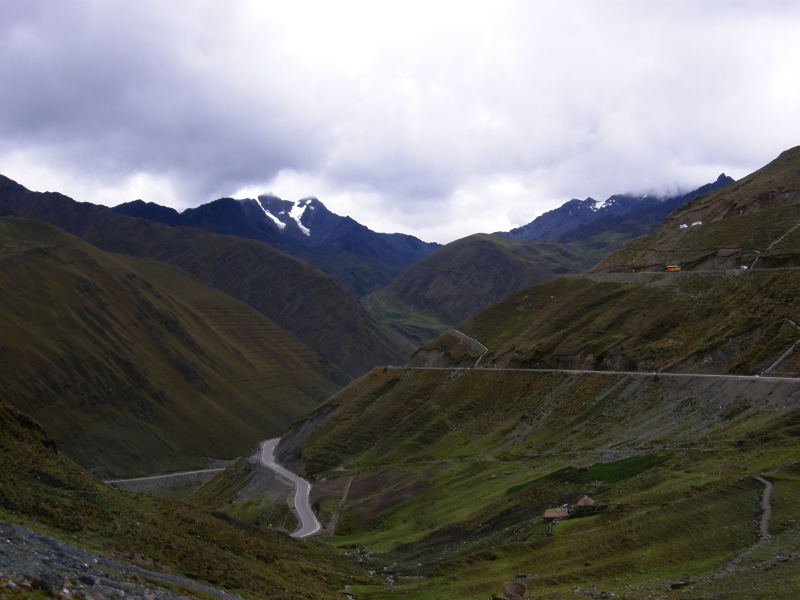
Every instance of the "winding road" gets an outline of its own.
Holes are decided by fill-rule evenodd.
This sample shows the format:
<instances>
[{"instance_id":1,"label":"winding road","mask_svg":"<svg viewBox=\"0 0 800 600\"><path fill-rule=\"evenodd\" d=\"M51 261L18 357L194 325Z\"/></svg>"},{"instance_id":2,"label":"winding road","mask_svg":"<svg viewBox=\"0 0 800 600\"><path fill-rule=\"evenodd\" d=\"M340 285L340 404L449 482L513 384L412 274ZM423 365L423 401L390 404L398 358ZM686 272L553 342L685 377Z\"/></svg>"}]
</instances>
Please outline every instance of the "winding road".
<instances>
[{"instance_id":1,"label":"winding road","mask_svg":"<svg viewBox=\"0 0 800 600\"><path fill-rule=\"evenodd\" d=\"M281 438L275 438L262 443L261 461L264 465L295 484L295 509L301 524L300 529L291 534L291 537L299 538L309 536L319 531L321 527L319 522L311 510L309 505L310 483L277 464L274 460L273 455L274 448Z\"/></svg>"}]
</instances>

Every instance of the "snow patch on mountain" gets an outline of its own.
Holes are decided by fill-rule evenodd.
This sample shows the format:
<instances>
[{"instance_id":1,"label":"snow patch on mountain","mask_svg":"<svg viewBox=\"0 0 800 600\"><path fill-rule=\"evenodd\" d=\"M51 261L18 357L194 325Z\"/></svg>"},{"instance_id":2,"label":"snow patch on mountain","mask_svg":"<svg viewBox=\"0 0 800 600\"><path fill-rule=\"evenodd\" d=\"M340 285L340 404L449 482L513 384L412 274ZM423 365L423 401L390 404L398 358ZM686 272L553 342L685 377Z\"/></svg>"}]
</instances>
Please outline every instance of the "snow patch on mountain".
<instances>
[{"instance_id":1,"label":"snow patch on mountain","mask_svg":"<svg viewBox=\"0 0 800 600\"><path fill-rule=\"evenodd\" d=\"M311 201L310 199L303 199L293 204L293 206L289 214L290 217L295 220L299 228L306 236L310 236L310 230L301 223L301 219L307 207Z\"/></svg>"},{"instance_id":2,"label":"snow patch on mountain","mask_svg":"<svg viewBox=\"0 0 800 600\"><path fill-rule=\"evenodd\" d=\"M262 205L260 200L257 200L258 205L261 207L265 215L269 218L278 226L279 230L283 230L286 225L282 222L275 216L271 213Z\"/></svg>"}]
</instances>

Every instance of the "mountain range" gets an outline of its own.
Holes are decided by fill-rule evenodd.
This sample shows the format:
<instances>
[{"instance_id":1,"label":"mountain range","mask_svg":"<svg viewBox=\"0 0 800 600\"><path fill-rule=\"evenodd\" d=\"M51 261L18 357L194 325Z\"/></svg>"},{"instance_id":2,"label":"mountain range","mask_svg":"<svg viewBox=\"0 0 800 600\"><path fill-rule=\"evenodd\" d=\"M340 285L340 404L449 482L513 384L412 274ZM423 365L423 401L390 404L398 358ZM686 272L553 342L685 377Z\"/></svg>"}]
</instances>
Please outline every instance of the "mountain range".
<instances>
[{"instance_id":1,"label":"mountain range","mask_svg":"<svg viewBox=\"0 0 800 600\"><path fill-rule=\"evenodd\" d=\"M453 242L432 252L412 265L392 283L362 298L362 303L378 319L391 326L419 346L519 289L562 275L582 273L628 241L650 233L676 208L693 199L731 184L733 179L722 174L717 180L681 196L666 199L644 196L614 195L601 204L592 199L569 201L556 210L545 213L527 225L509 232L491 235L477 234Z\"/></svg>"},{"instance_id":2,"label":"mountain range","mask_svg":"<svg viewBox=\"0 0 800 600\"><path fill-rule=\"evenodd\" d=\"M704 185L688 193L673 197L663 198L647 194L640 196L625 194L612 195L604 201L600 202L590 197L583 200L573 199L556 208L539 216L529 223L506 232L498 232L497 235L524 240L537 240L560 239L567 234L576 230L580 230L578 234L565 237L563 241L571 239L585 239L608 229L619 229L622 222L635 221L658 224L676 208L694 198L729 184L735 180L722 173L715 182ZM599 227L591 228L585 227L598 221Z\"/></svg>"},{"instance_id":3,"label":"mountain range","mask_svg":"<svg viewBox=\"0 0 800 600\"><path fill-rule=\"evenodd\" d=\"M317 198L308 198L295 202L281 199L273 195L263 195L255 199L238 200L223 198L179 213L174 209L138 200L116 206L112 209L115 213L153 220L174 227L189 227L261 241L307 262L335 278L347 289L359 297L389 283L411 264L437 248L440 244L424 242L411 235L377 233L349 217L342 217L330 211Z\"/></svg>"},{"instance_id":4,"label":"mountain range","mask_svg":"<svg viewBox=\"0 0 800 600\"><path fill-rule=\"evenodd\" d=\"M285 329L333 365L355 377L380 364L404 362L415 347L397 333L373 319L352 295L335 280L305 262L255 240L229 235L218 235L198 228L170 227L150 220L118 214L105 207L75 201L61 194L32 192L8 178L0 176L0 214L42 220L80 237L101 250L160 261L180 268L207 284L243 302Z\"/></svg>"},{"instance_id":5,"label":"mountain range","mask_svg":"<svg viewBox=\"0 0 800 600\"><path fill-rule=\"evenodd\" d=\"M85 595L101 569L115 569L118 586L133 581L174 591L226 598L418 598L463 599L590 596L596 598L796 598L800 592L800 466L799 307L800 290L800 146L736 183L722 178L691 198L633 202L628 210L570 226L554 220L550 239L520 240L480 233L437 249L408 266L394 283L359 300L336 280L300 259L252 237L215 233L203 227L130 216L0 180L0 359L0 509L3 561L33 554L31 540L62 539L32 573L5 571L7 594L27 598L33 587ZM312 200L291 203L263 197L246 203L227 199L188 217L205 224L257 208L291 244L313 249L313 231L326 238ZM205 450L215 458L239 458L182 501L113 489L88 474L132 474L202 465ZM262 470L258 441L278 434L277 459L312 483L310 505L325 529L315 538L296 541L274 530L286 530L295 491ZM137 567L128 567L66 559L81 547ZM405 363L414 346L397 332L430 339ZM363 308L393 324L393 332Z\"/></svg>"}]
</instances>

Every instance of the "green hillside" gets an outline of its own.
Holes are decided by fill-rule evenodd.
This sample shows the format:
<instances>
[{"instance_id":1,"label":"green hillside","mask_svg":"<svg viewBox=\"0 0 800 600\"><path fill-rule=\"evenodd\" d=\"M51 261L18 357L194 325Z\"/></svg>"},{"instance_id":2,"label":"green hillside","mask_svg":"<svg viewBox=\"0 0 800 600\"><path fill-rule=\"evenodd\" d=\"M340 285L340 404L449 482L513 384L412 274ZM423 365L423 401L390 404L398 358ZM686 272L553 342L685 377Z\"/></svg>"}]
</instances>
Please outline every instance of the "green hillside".
<instances>
[{"instance_id":1,"label":"green hillside","mask_svg":"<svg viewBox=\"0 0 800 600\"><path fill-rule=\"evenodd\" d=\"M474 314L521 288L550 279L560 274L583 272L608 252L619 246L622 242L608 246L603 242L593 249L587 244L564 245L553 241L531 242L510 239L502 236L476 234L443 246L410 266L399 278L387 286L364 297L362 302L372 315L395 328L417 344L422 344L444 332Z\"/></svg>"},{"instance_id":2,"label":"green hillside","mask_svg":"<svg viewBox=\"0 0 800 600\"><path fill-rule=\"evenodd\" d=\"M99 474L131 475L207 465L206 457L232 458L248 450L256 441L279 434L292 422L344 385L349 377L322 361L312 350L253 309L208 286L175 267L126 258L127 265L73 236L43 222L8 217L0 219L0 369L0 398L20 408L45 425L68 456Z\"/></svg>"},{"instance_id":3,"label":"green hillside","mask_svg":"<svg viewBox=\"0 0 800 600\"><path fill-rule=\"evenodd\" d=\"M761 268L800 267L800 186L800 146L784 152L771 163L736 182L691 201L674 211L654 233L632 241L600 262L591 271L626 273L641 271L664 271L667 265L679 265L685 270L733 269L742 267Z\"/></svg>"},{"instance_id":4,"label":"green hillside","mask_svg":"<svg viewBox=\"0 0 800 600\"><path fill-rule=\"evenodd\" d=\"M561 277L523 288L458 324L458 330L480 344L449 331L428 343L413 356L410 368L378 368L348 386L287 432L276 452L283 463L318 482L317 502L326 527L337 524L332 542L370 560L385 584L353 588L358 598L387 598L396 593L418 598L479 599L501 594L504 581L524 581L535 598L593 597L664 598L793 598L800 595L800 466L800 380L800 357L791 351L800 338L800 270L789 268L799 245L792 229L797 221L788 179L749 177L753 197L737 199L733 210L673 234L681 236L659 261L697 253L680 273L653 272L640 248L657 255L666 225L650 236L631 241L586 275ZM720 206L714 198L737 198L734 184L690 202L677 213L689 214L699 206ZM578 517L551 524L543 521L544 510L566 506ZM609 370L605 373L512 370L521 368ZM575 507L585 494L595 500L596 510ZM748 271L739 268L742 258L754 258L763 255ZM758 377L704 376L699 374L762 374ZM768 489L770 513L763 508Z\"/></svg>"},{"instance_id":5,"label":"green hillside","mask_svg":"<svg viewBox=\"0 0 800 600\"><path fill-rule=\"evenodd\" d=\"M415 347L397 333L373 319L352 295L333 279L306 263L259 242L231 236L221 236L197 229L173 228L149 220L118 215L107 208L87 203L79 203L61 194L32 192L0 175L0 214L44 220L75 235L103 250L170 263L183 269L207 284L243 302L285 329L311 348L320 356L353 376L358 376L376 365L405 362Z\"/></svg>"},{"instance_id":6,"label":"green hillside","mask_svg":"<svg viewBox=\"0 0 800 600\"><path fill-rule=\"evenodd\" d=\"M703 372L760 373L768 368L800 338L800 331L795 324L800 312L800 270L785 269L714 274L694 272L566 277L525 288L460 324L458 330L477 339L490 350L480 363L484 367L504 367ZM447 333L423 346L410 361L415 366L472 366L480 355L457 338ZM800 372L800 364L794 356L777 369L786 372Z\"/></svg>"},{"instance_id":7,"label":"green hillside","mask_svg":"<svg viewBox=\"0 0 800 600\"><path fill-rule=\"evenodd\" d=\"M341 391L306 420L291 429L277 451L286 463L332 490L337 479L354 477L332 544L372 555L373 568L395 583L353 588L357 598L389 598L393 592L416 598L484 599L502 591L502 582L522 578L536 598L572 597L576 589L607 597L793 598L800 592L800 526L800 469L797 462L800 439L800 397L797 383L766 378L748 380L636 375L542 373L489 370L416 370L377 369ZM585 494L608 511L549 525L541 519L545 509L575 502ZM773 484L771 539L758 546L763 485L753 477L765 473ZM327 512L342 500L336 493L317 499ZM672 593L671 584L686 584Z\"/></svg>"},{"instance_id":8,"label":"green hillside","mask_svg":"<svg viewBox=\"0 0 800 600\"><path fill-rule=\"evenodd\" d=\"M19 523L29 528L110 557L129 561L150 571L184 576L247 598L263 598L287 600L299 598L320 599L340 598L344 586L371 580L360 566L344 559L339 552L312 541L298 541L276 532L262 532L231 519L224 519L180 501L121 491L101 483L55 449L53 441L36 422L7 404L0 403L0 520ZM159 584L176 593L202 598L211 596L148 576L118 573L119 579ZM46 598L48 592L4 586L4 598ZM28 577L38 577L49 566L33 563ZM8 552L14 541L3 539L4 551ZM16 547L20 554L30 553L30 548ZM4 579L13 575L3 568Z\"/></svg>"},{"instance_id":9,"label":"green hillside","mask_svg":"<svg viewBox=\"0 0 800 600\"><path fill-rule=\"evenodd\" d=\"M473 337L489 349L480 366L617 370L753 373L765 371L800 338L798 302L800 272L794 268L800 261L800 197L800 171L800 147L785 152L770 164L737 182L690 201L674 211L654 233L631 241L601 261L586 276L562 278L523 289L459 324L458 330ZM474 366L479 355L455 335L445 334L422 347L411 360L417 366ZM788 372L800 372L800 363L793 356L776 368ZM665 272L667 265L681 265L681 272Z\"/></svg>"}]
</instances>

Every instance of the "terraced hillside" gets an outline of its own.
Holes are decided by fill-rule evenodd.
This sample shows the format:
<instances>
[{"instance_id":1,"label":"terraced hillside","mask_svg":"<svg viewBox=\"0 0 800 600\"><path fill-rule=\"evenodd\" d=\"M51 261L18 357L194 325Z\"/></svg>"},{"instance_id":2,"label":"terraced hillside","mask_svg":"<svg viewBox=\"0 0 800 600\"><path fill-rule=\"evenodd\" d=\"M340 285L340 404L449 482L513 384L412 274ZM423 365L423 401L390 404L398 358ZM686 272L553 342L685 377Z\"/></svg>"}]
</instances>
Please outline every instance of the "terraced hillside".
<instances>
[{"instance_id":1,"label":"terraced hillside","mask_svg":"<svg viewBox=\"0 0 800 600\"><path fill-rule=\"evenodd\" d=\"M124 257L126 264L50 224L10 217L0 219L0 382L0 397L45 424L65 454L99 474L131 475L207 465L207 457L232 458L244 453L257 441L277 434L350 380L345 374L321 360L312 350L264 316L173 266Z\"/></svg>"},{"instance_id":2,"label":"terraced hillside","mask_svg":"<svg viewBox=\"0 0 800 600\"><path fill-rule=\"evenodd\" d=\"M797 267L800 263L800 157L800 146L781 153L779 157L761 169L736 182L691 201L674 211L654 233L629 243L603 260L593 268L592 272L664 271L667 265L679 265L685 270L705 270L747 267L756 268Z\"/></svg>"},{"instance_id":3,"label":"terraced hillside","mask_svg":"<svg viewBox=\"0 0 800 600\"><path fill-rule=\"evenodd\" d=\"M542 373L480 369L456 370L418 370L378 368L337 394L286 435L277 450L284 463L314 479L326 492L315 499L325 520L337 510L347 481L349 489L332 543L372 562L372 569L383 575L383 586L363 586L352 589L358 598L384 598L398 592L416 598L485 598L501 592L503 582L518 579L527 584L534 598L557 598L585 592L596 597L665 597L714 598L794 598L799 591L800 493L800 382L782 380L599 374ZM596 514L551 524L542 521L545 509L574 504L586 494L596 502ZM762 483L754 478L763 474L773 484L771 538L760 543Z\"/></svg>"},{"instance_id":4,"label":"terraced hillside","mask_svg":"<svg viewBox=\"0 0 800 600\"><path fill-rule=\"evenodd\" d=\"M374 366L404 362L414 350L414 346L397 333L373 319L352 295L334 280L306 263L262 243L233 236L222 236L196 229L174 228L148 220L116 214L107 208L87 203L79 203L61 194L32 192L0 175L0 214L43 220L74 234L103 250L166 262L184 269L205 283L245 303L282 327L310 347L320 356L352 376L359 376Z\"/></svg>"},{"instance_id":5,"label":"terraced hillside","mask_svg":"<svg viewBox=\"0 0 800 600\"><path fill-rule=\"evenodd\" d=\"M4 532L2 554L29 566L10 569L4 561L3 578L21 585L3 585L6 598L44 598L48 593L47 589L30 589L30 583L61 593L55 582L66 582L68 594L74 597L97 595L99 574L112 581L116 593L130 585L147 588L159 598L171 593L203 598L338 599L346 586L371 581L363 569L327 546L311 541L295 540L275 532L261 532L232 519L210 513L180 501L121 491L103 484L56 450L52 439L33 419L0 401L0 518ZM34 530L37 541L43 532L72 545L76 553L90 551L123 563L109 564L73 559L61 549L46 548L45 556L36 555L34 545L9 534L9 521ZM213 596L203 585L215 587ZM27 580L28 590L20 586Z\"/></svg>"},{"instance_id":6,"label":"terraced hillside","mask_svg":"<svg viewBox=\"0 0 800 600\"><path fill-rule=\"evenodd\" d=\"M387 286L364 297L362 302L372 315L396 329L412 341L422 344L439 335L465 319L519 289L567 273L577 273L585 271L607 252L621 245L622 240L605 251L594 252L587 247L569 246L550 241L529 241L515 240L497 235L476 234L448 244L414 263L396 280Z\"/></svg>"}]
</instances>

